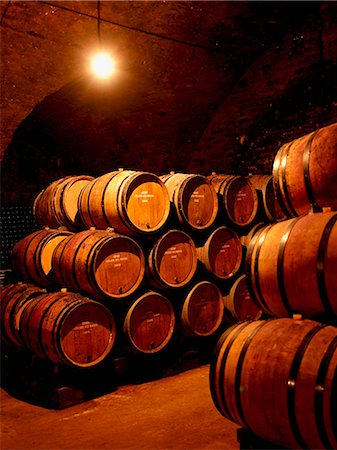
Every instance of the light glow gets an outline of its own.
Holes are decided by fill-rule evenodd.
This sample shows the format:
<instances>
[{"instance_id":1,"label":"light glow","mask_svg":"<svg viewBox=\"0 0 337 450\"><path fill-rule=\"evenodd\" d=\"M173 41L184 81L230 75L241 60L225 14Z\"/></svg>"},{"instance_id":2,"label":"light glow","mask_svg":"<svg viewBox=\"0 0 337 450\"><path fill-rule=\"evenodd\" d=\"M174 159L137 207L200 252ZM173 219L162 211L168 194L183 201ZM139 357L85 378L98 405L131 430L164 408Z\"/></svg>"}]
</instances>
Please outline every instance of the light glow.
<instances>
[{"instance_id":1,"label":"light glow","mask_svg":"<svg viewBox=\"0 0 337 450\"><path fill-rule=\"evenodd\" d=\"M115 72L116 64L114 60L109 53L105 52L101 52L94 55L91 60L91 69L94 74L99 78L104 79L108 78Z\"/></svg>"}]
</instances>

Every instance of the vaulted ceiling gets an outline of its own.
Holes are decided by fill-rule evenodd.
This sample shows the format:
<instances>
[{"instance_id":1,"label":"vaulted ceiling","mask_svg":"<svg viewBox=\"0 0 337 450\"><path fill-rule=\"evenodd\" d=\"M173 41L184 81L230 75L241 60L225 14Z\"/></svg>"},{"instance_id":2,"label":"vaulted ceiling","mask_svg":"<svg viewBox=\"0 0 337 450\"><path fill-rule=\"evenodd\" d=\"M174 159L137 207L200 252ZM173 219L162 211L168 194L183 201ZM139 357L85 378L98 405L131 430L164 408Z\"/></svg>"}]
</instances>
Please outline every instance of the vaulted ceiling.
<instances>
[{"instance_id":1,"label":"vaulted ceiling","mask_svg":"<svg viewBox=\"0 0 337 450\"><path fill-rule=\"evenodd\" d=\"M102 44L116 56L118 70L114 79L103 83L93 79L87 70L88 58L97 46L97 1L29 1L0 3L2 71L2 124L1 147L3 159L3 186L8 202L31 201L37 191L55 178L68 174L86 174L97 175L121 167L164 173L170 170L207 173L213 169L224 172L269 172L274 154L281 143L337 120L336 70L337 58L337 3L333 2L121 1L100 1Z\"/></svg>"}]
</instances>

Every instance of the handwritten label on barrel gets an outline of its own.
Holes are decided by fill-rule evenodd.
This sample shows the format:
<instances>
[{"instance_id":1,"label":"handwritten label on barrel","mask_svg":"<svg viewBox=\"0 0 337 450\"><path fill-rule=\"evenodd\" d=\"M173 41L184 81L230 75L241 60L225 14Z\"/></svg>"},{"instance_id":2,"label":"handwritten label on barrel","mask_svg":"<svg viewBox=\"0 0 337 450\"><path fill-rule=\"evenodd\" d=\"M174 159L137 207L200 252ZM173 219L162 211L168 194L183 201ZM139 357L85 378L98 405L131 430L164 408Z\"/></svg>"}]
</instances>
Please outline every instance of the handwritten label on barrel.
<instances>
[{"instance_id":1,"label":"handwritten label on barrel","mask_svg":"<svg viewBox=\"0 0 337 450\"><path fill-rule=\"evenodd\" d=\"M113 255L112 256L110 259L106 259L105 262L108 263L113 263L113 267L121 267L121 262L126 261L128 261L129 258L126 256L121 256L121 255L117 253Z\"/></svg>"},{"instance_id":2,"label":"handwritten label on barrel","mask_svg":"<svg viewBox=\"0 0 337 450\"><path fill-rule=\"evenodd\" d=\"M89 334L94 327L95 329L98 325L97 323L93 323L88 321L85 321L75 327L74 326L74 331L81 331L83 335L84 334Z\"/></svg>"},{"instance_id":3,"label":"handwritten label on barrel","mask_svg":"<svg viewBox=\"0 0 337 450\"><path fill-rule=\"evenodd\" d=\"M199 203L200 202L200 198L204 198L205 196L204 194L200 194L199 191L195 191L191 196L191 199L192 197L195 203Z\"/></svg>"},{"instance_id":4,"label":"handwritten label on barrel","mask_svg":"<svg viewBox=\"0 0 337 450\"><path fill-rule=\"evenodd\" d=\"M238 192L236 196L236 200L239 201L243 201L241 200L247 196L247 193L246 192L242 192L241 190L239 191Z\"/></svg>"},{"instance_id":5,"label":"handwritten label on barrel","mask_svg":"<svg viewBox=\"0 0 337 450\"><path fill-rule=\"evenodd\" d=\"M228 244L223 244L216 247L216 249L217 249L219 253L225 253L227 248L230 248L230 245Z\"/></svg>"},{"instance_id":6,"label":"handwritten label on barrel","mask_svg":"<svg viewBox=\"0 0 337 450\"><path fill-rule=\"evenodd\" d=\"M171 248L165 251L164 255L170 255L172 259L173 259L177 258L178 254L182 254L183 252L183 250L182 249L178 249L175 247L171 247Z\"/></svg>"},{"instance_id":7,"label":"handwritten label on barrel","mask_svg":"<svg viewBox=\"0 0 337 450\"><path fill-rule=\"evenodd\" d=\"M149 194L149 192L147 191L141 191L141 193L135 195L135 198L140 199L142 203L148 203L149 199L151 199L155 197L155 195L153 194Z\"/></svg>"}]
</instances>

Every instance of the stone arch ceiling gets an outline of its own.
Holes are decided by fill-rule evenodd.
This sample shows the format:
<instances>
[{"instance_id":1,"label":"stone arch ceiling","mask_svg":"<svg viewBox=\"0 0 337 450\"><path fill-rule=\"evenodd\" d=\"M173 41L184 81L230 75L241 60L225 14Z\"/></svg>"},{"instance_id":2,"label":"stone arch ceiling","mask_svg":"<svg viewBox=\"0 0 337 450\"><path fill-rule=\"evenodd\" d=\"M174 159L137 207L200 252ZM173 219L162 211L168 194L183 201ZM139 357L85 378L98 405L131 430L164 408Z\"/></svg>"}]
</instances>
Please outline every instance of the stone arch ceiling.
<instances>
[{"instance_id":1,"label":"stone arch ceiling","mask_svg":"<svg viewBox=\"0 0 337 450\"><path fill-rule=\"evenodd\" d=\"M121 167L164 173L169 170L208 172L216 167L229 171L268 170L273 149L284 139L336 120L334 82L337 47L337 10L335 2L229 2L101 1L101 27L103 42L117 57L119 70L115 80L105 85L98 84L86 73L86 59L97 43L97 15L96 2L69 1L47 2L15 2L0 2L2 75L2 123L1 148L3 172L2 181L5 201L12 202L32 201L37 191L55 178L68 174L88 173L96 175Z\"/></svg>"}]
</instances>

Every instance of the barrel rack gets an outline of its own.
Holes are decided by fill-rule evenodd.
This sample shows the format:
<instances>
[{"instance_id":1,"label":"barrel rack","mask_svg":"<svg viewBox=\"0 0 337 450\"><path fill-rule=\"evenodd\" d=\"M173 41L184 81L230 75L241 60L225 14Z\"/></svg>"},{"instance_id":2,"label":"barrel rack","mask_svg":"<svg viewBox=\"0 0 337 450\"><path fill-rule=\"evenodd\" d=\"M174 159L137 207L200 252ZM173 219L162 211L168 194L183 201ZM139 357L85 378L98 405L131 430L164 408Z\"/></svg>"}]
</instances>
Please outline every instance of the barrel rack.
<instances>
[{"instance_id":1,"label":"barrel rack","mask_svg":"<svg viewBox=\"0 0 337 450\"><path fill-rule=\"evenodd\" d=\"M61 364L54 364L47 360L43 360L25 348L20 349L7 347L3 345L1 351L1 374L2 386L10 395L21 400L50 409L62 409L73 406L116 391L118 387L127 384L138 384L177 374L200 366L209 363L209 356L214 345L214 337L202 342L196 339L180 336L179 342L173 342L170 347L155 355L138 354L134 353L111 354L98 364L92 367L83 368L73 367Z\"/></svg>"}]
</instances>

